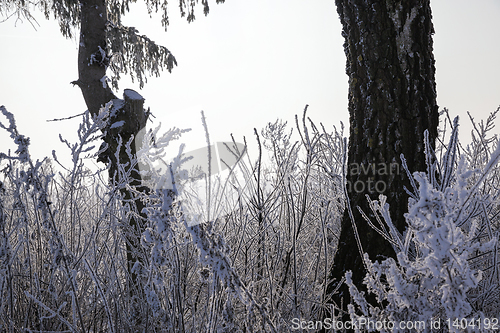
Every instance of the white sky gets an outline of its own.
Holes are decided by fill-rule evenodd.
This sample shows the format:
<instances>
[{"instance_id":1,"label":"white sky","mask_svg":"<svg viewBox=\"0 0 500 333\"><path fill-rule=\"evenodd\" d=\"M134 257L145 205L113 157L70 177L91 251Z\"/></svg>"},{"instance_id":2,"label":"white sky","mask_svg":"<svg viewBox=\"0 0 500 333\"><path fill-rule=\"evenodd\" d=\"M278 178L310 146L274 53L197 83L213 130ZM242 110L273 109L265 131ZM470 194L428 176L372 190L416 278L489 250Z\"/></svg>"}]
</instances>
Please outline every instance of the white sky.
<instances>
[{"instance_id":1,"label":"white sky","mask_svg":"<svg viewBox=\"0 0 500 333\"><path fill-rule=\"evenodd\" d=\"M308 115L318 124L322 122L328 129L342 121L348 128L347 95L347 80L340 25L333 0L227 0L225 4L217 5L212 1L210 13L206 18L200 13L191 25L179 18L178 8L175 4L170 7L171 24L166 34L159 24L159 15L150 19L142 8L134 5L125 22L173 52L179 64L170 75L167 71L159 78L150 78L141 93L154 114L166 129L173 126L194 130L182 140L188 144L187 151L205 146L199 111L205 110L212 141L229 141L231 132L240 143L244 135L251 144L250 154L256 157L253 128L260 130L269 122L281 118L293 126L295 113L301 115L306 103L310 105ZM79 118L60 122L45 122L49 119L66 117L83 112L86 108L79 88L71 86L70 82L77 79L77 40L64 40L55 22L45 20L39 15L37 31L27 22L16 22L12 19L0 24L0 104L16 115L19 131L32 139L31 154L39 159L50 155L55 148L60 159L69 162L69 154L57 137L59 133L71 141L75 141ZM470 110L478 120L483 119L500 104L500 43L500 2L496 0L478 0L473 3L465 0L437 0L432 2L435 31L434 42L437 73L438 104L461 118L463 140L468 141L470 128L466 111ZM0 152L13 147L6 133L0 133ZM120 89L129 88L139 90L138 85L123 79Z\"/></svg>"}]
</instances>

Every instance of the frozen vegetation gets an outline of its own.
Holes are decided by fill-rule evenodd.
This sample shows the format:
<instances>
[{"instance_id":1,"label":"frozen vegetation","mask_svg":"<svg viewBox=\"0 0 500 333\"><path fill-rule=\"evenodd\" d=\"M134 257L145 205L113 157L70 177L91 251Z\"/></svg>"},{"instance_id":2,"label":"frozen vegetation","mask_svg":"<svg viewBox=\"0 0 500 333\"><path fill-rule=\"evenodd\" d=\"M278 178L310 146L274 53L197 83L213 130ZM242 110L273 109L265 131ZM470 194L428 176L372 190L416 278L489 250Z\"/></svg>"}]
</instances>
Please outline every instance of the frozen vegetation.
<instances>
[{"instance_id":1,"label":"frozen vegetation","mask_svg":"<svg viewBox=\"0 0 500 333\"><path fill-rule=\"evenodd\" d=\"M86 113L78 131L80 142L67 143L74 164L61 168L55 157L35 162L29 156L29 139L18 131L12 114L2 107L0 127L8 132L18 148L14 153L0 151L0 331L5 332L284 332L294 331L299 321L312 332L333 307L326 292L329 274L338 239L340 220L346 207L343 172L346 155L343 129L317 127L305 116L292 127L299 133L299 142L293 142L286 123L277 120L255 135L260 150L246 153L234 145L234 154L240 158L226 178L216 179L206 188L209 192L201 204L183 168L182 146L168 171L152 167L167 145L175 145L183 130L154 130L145 136L143 148L133 162L151 166L143 176L149 184L167 184L142 195L148 220L143 233L134 235L142 241L137 254L143 260L132 269L137 278L132 278L127 267L126 241L133 231L126 224L130 214L136 214L132 201L124 205L117 187L128 186L126 181L112 188L107 182L107 170L91 171L82 162L96 157L101 135L100 129L106 121L106 109L94 120ZM349 306L351 319L364 318L379 322L426 321L428 325L419 331L430 331L431 321L441 320L441 331L468 331L458 325L446 328L446 319L456 318L484 324L469 331L489 331L500 313L499 262L500 196L499 139L492 133L496 110L485 122L475 123L472 143L464 147L458 142L458 121L451 122L446 111L442 113L441 136L435 152L427 148L428 171L413 174L406 233L401 234L392 226L383 195L371 204L379 219L370 223L392 243L398 258L377 262L365 261L368 272L365 282L380 304L373 307L352 284L350 290L355 302ZM270 163L262 162L268 154Z\"/></svg>"}]
</instances>

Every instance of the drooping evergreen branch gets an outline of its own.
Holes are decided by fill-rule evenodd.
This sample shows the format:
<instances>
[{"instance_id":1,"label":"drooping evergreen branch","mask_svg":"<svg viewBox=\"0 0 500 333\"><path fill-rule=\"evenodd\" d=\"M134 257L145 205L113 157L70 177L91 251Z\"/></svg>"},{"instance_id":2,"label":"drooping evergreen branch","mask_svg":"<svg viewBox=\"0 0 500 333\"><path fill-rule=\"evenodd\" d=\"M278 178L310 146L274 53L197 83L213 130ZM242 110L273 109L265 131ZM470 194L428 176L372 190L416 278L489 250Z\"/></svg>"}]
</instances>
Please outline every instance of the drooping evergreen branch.
<instances>
[{"instance_id":1,"label":"drooping evergreen branch","mask_svg":"<svg viewBox=\"0 0 500 333\"><path fill-rule=\"evenodd\" d=\"M165 69L171 72L174 66L178 64L172 53L165 47L159 45L144 35L140 35L138 30L133 27L126 27L109 23L107 34L108 43L111 54L111 64L112 76L111 78L113 87L117 90L120 77L120 73L130 74L133 81L137 79L141 89L147 81L147 77L153 75L157 77L160 75L160 71Z\"/></svg>"}]
</instances>

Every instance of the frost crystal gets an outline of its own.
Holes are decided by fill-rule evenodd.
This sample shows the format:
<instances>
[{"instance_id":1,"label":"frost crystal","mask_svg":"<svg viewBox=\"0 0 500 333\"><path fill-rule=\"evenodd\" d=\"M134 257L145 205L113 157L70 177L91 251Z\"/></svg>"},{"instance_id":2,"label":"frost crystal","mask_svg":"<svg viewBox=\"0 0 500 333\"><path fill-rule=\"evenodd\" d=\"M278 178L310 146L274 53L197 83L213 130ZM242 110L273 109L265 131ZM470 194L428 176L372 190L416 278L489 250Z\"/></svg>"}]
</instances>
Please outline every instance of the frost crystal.
<instances>
[{"instance_id":1,"label":"frost crystal","mask_svg":"<svg viewBox=\"0 0 500 333\"><path fill-rule=\"evenodd\" d=\"M397 50L398 58L402 65L403 71L406 71L407 66L405 54L413 58L413 53L411 49L413 42L411 36L411 31L410 27L417 14L419 7L413 7L410 14L406 19L402 28L401 25L400 14L401 8L401 4L391 16L391 18L394 24L397 36L396 37L396 44L399 46Z\"/></svg>"}]
</instances>

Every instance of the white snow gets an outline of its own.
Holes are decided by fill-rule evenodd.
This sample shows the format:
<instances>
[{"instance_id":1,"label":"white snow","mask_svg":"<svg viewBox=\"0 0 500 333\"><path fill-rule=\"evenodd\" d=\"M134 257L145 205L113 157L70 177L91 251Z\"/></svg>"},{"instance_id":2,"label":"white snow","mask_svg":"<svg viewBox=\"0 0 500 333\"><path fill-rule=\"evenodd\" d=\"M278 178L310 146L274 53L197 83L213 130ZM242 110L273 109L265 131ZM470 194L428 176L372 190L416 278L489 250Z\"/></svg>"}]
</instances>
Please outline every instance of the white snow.
<instances>
[{"instance_id":1,"label":"white snow","mask_svg":"<svg viewBox=\"0 0 500 333\"><path fill-rule=\"evenodd\" d=\"M407 54L411 57L413 57L413 52L411 52L411 47L413 42L411 36L411 31L410 26L413 21L417 15L418 7L413 7L410 13L407 17L405 21L403 26L401 27L400 17L401 5L391 16L397 33L396 40L399 47L397 50L398 58L400 61L404 71L406 68L406 63L405 54Z\"/></svg>"},{"instance_id":2,"label":"white snow","mask_svg":"<svg viewBox=\"0 0 500 333\"><path fill-rule=\"evenodd\" d=\"M129 99L136 100L144 100L144 98L137 92L131 89L124 89L124 97L128 97Z\"/></svg>"},{"instance_id":3,"label":"white snow","mask_svg":"<svg viewBox=\"0 0 500 333\"><path fill-rule=\"evenodd\" d=\"M122 99L113 99L112 102L112 107L110 110L110 114L112 115L116 114L117 111L121 109L122 109L125 104L125 101Z\"/></svg>"},{"instance_id":4,"label":"white snow","mask_svg":"<svg viewBox=\"0 0 500 333\"><path fill-rule=\"evenodd\" d=\"M106 88L108 79L106 75L104 75L100 80L100 81L102 84L103 88Z\"/></svg>"},{"instance_id":5,"label":"white snow","mask_svg":"<svg viewBox=\"0 0 500 333\"><path fill-rule=\"evenodd\" d=\"M123 121L119 121L114 123L109 127L111 128L115 128L123 126L125 123L125 121L121 120Z\"/></svg>"}]
</instances>

